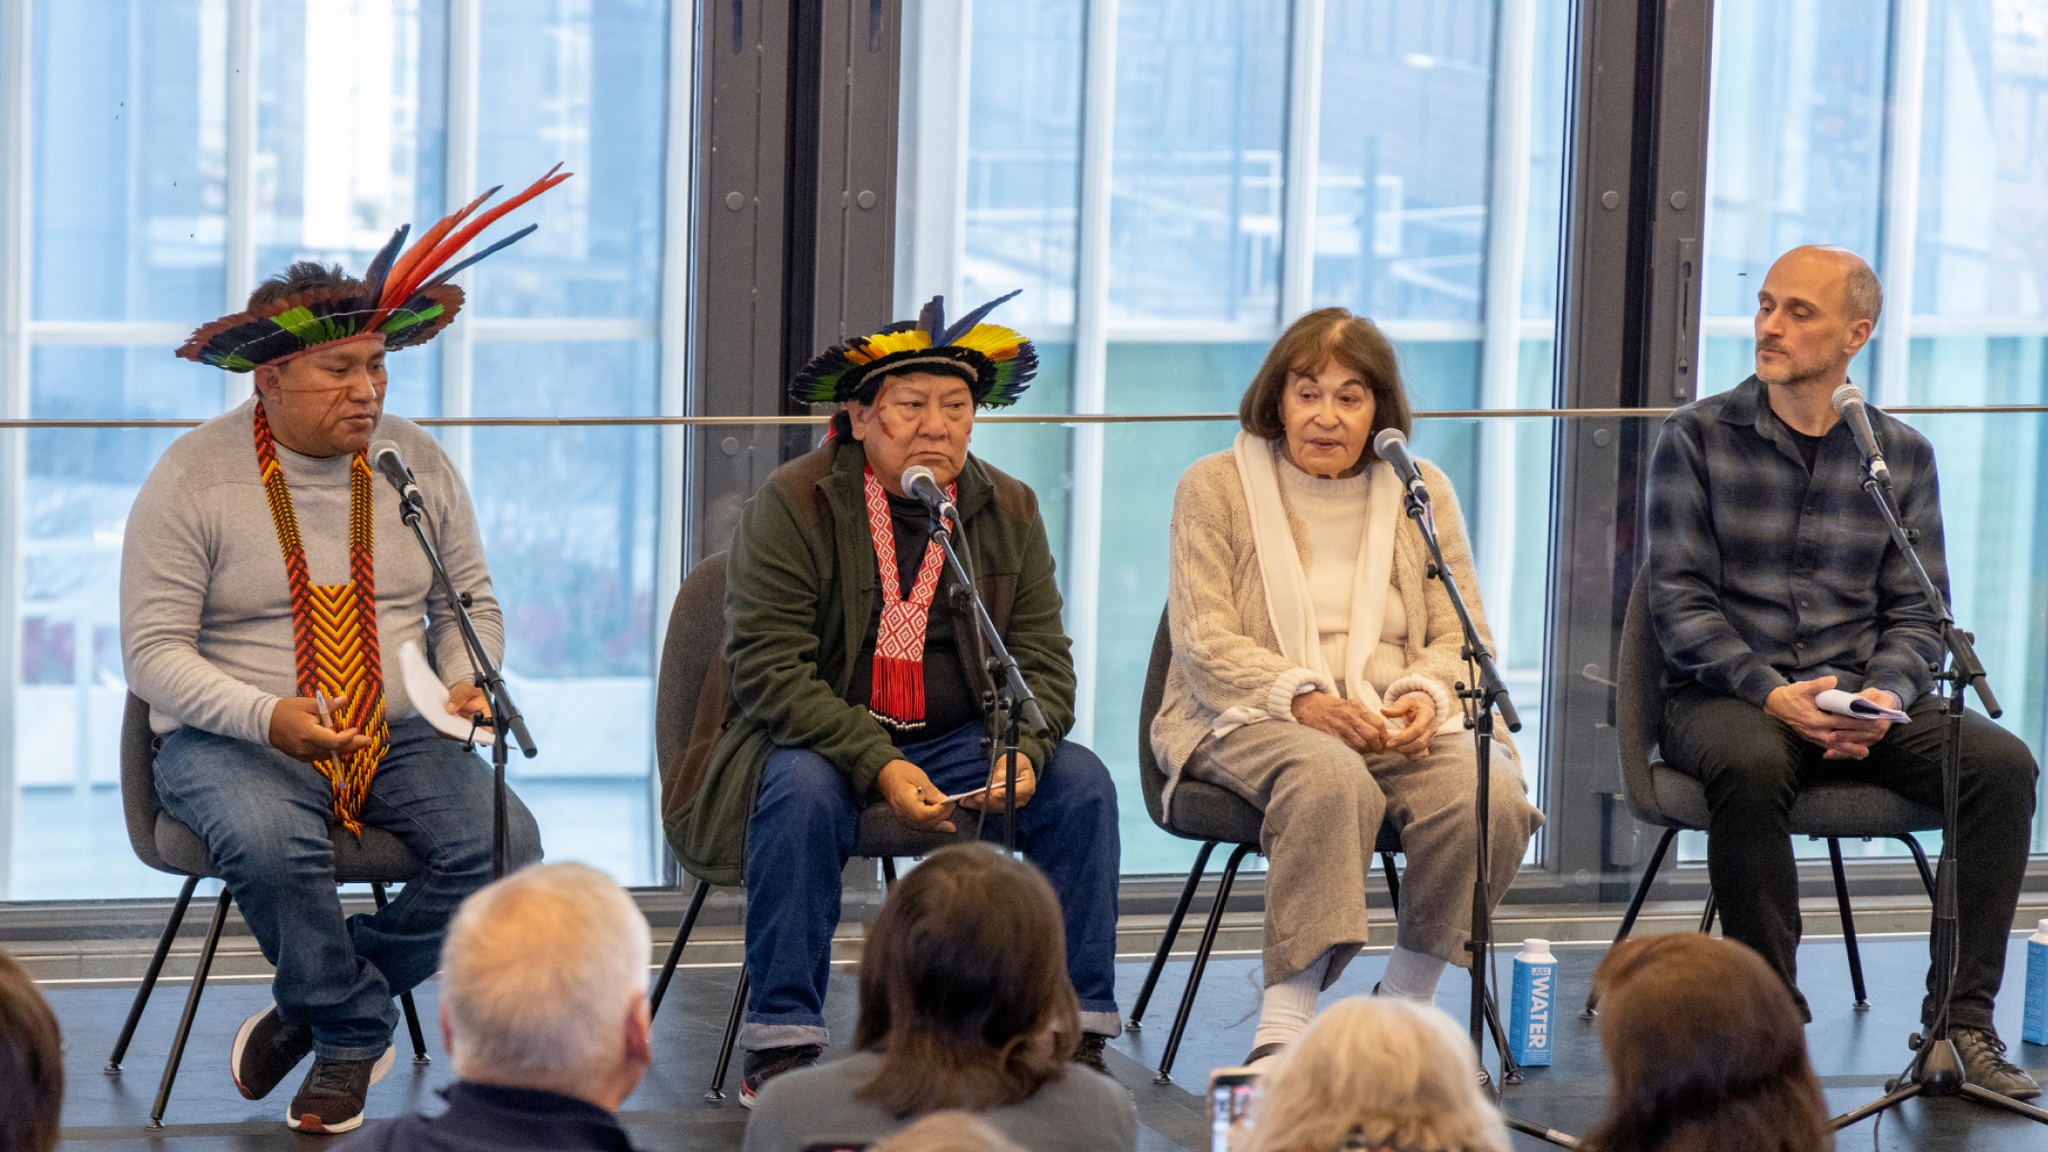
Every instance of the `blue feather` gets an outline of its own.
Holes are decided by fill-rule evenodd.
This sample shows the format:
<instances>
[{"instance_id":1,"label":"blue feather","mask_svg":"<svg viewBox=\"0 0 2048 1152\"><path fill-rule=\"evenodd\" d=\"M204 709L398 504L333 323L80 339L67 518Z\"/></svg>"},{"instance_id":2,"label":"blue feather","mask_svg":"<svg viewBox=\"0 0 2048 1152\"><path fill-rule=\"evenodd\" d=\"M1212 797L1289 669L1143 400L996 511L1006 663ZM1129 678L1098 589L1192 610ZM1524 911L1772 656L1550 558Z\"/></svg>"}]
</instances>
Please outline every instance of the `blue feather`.
<instances>
[{"instance_id":1,"label":"blue feather","mask_svg":"<svg viewBox=\"0 0 2048 1152\"><path fill-rule=\"evenodd\" d=\"M935 335L933 339L934 348L952 345L967 334L998 306L1021 293L1022 289L1018 289L990 301L973 310L951 327L944 330L943 335Z\"/></svg>"}]
</instances>

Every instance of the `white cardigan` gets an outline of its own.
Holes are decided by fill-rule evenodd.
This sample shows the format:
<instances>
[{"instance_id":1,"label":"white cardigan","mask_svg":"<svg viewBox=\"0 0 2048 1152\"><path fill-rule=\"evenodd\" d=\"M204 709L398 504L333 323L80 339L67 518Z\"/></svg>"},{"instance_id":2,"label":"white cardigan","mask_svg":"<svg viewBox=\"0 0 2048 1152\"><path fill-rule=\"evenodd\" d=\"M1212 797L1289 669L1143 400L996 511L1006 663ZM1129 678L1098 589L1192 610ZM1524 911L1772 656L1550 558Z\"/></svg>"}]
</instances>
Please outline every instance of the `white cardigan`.
<instances>
[{"instance_id":1,"label":"white cardigan","mask_svg":"<svg viewBox=\"0 0 2048 1152\"><path fill-rule=\"evenodd\" d=\"M1161 706L1149 732L1155 757L1168 777L1168 803L1187 759L1226 709L1242 706L1264 711L1273 721L1292 723L1292 697L1318 677L1283 657L1271 623L1247 505L1232 453L1226 450L1195 461L1178 482L1171 525L1168 613L1173 650ZM1442 583L1424 577L1429 551L1418 526L1406 519L1396 535L1392 582L1409 621L1405 670L1384 695L1389 701L1408 691L1426 691L1436 702L1440 724L1459 715L1453 685L1467 679L1459 622ZM1432 464L1421 462L1445 559L1487 644L1492 648L1461 514L1449 479ZM1291 509L1290 528L1305 569L1311 562L1306 530ZM1517 754L1504 733L1497 733L1499 747L1511 756Z\"/></svg>"}]
</instances>

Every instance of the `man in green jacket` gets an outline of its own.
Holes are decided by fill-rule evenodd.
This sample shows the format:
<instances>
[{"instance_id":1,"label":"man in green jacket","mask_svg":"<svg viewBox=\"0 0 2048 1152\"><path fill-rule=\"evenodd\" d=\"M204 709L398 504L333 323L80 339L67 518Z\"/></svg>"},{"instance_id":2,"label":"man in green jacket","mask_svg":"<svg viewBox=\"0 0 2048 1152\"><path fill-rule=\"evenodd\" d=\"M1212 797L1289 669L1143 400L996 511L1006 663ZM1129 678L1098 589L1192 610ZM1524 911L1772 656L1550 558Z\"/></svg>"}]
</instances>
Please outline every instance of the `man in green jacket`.
<instances>
[{"instance_id":1,"label":"man in green jacket","mask_svg":"<svg viewBox=\"0 0 2048 1152\"><path fill-rule=\"evenodd\" d=\"M1073 719L1074 675L1045 528L1031 489L967 453L976 407L1012 404L1036 367L1031 344L1012 330L978 322L999 299L948 327L936 298L919 319L828 350L798 374L793 390L803 402L843 404L823 447L778 469L744 508L728 560L727 661L736 710L713 751L692 805L670 823L685 860L712 874L732 856L731 829L744 827L742 853L748 897L746 960L751 986L741 1043L747 1051L741 1101L748 1105L768 1078L817 1061L828 1038L822 1011L845 866L865 807L884 801L903 822L925 830L999 838L1009 797L991 762L983 697L994 690L965 588L956 588L930 535L931 513L902 486L906 468L926 467L958 508L970 571L997 628L1041 706L1050 731L1021 737L1015 801L1018 846L1046 875L1063 903L1068 965L1085 1029L1077 1059L1101 1069L1102 1042L1119 1031L1113 969L1119 849L1117 803L1111 776L1091 750L1061 738Z\"/></svg>"}]
</instances>

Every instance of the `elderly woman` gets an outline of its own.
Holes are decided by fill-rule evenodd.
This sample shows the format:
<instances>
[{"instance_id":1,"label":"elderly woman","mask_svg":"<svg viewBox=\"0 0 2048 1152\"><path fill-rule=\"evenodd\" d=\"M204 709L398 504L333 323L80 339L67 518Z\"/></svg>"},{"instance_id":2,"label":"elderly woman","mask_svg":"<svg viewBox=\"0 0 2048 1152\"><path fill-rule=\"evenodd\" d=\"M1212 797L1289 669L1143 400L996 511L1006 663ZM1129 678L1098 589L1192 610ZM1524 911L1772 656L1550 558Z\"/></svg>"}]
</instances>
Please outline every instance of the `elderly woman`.
<instances>
[{"instance_id":1,"label":"elderly woman","mask_svg":"<svg viewBox=\"0 0 2048 1152\"><path fill-rule=\"evenodd\" d=\"M1393 348L1373 323L1332 307L1303 316L1276 342L1243 398L1235 446L1192 464L1178 484L1172 521L1169 609L1173 656L1151 740L1173 790L1183 774L1230 789L1264 812L1261 849L1269 859L1264 939L1265 998L1249 1064L1274 1054L1305 1027L1317 1000L1367 940L1366 882L1383 819L1400 829L1408 863L1395 948L1378 991L1421 1001L1431 1000L1446 962L1465 964L1475 843L1476 755L1453 686L1467 678L1459 624L1442 582L1426 578L1427 548L1419 528L1403 514L1402 485L1369 446L1381 429L1409 430L1409 412ZM1510 883L1541 816L1529 803L1512 745L1502 740L1492 760L1489 888L1496 901ZM1484 633L1469 545L1451 486L1441 470L1421 464L1449 569Z\"/></svg>"}]
</instances>

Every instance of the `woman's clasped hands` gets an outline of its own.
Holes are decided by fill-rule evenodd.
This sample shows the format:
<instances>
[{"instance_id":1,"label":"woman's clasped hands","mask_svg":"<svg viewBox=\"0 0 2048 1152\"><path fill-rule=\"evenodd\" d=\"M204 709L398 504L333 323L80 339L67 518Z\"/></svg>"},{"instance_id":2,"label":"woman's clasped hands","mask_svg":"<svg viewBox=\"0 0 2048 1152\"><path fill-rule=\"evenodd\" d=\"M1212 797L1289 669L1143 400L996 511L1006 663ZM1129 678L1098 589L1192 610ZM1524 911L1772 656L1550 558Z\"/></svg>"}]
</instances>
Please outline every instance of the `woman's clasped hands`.
<instances>
[{"instance_id":1,"label":"woman's clasped hands","mask_svg":"<svg viewBox=\"0 0 2048 1152\"><path fill-rule=\"evenodd\" d=\"M1294 718L1299 723L1334 736L1361 753L1394 752L1414 761L1425 756L1438 722L1434 699L1425 692L1411 692L1403 695L1381 710L1318 690L1295 695L1291 707Z\"/></svg>"}]
</instances>

